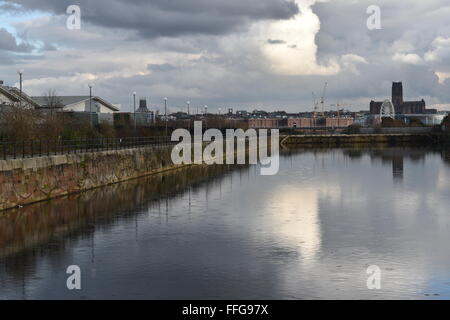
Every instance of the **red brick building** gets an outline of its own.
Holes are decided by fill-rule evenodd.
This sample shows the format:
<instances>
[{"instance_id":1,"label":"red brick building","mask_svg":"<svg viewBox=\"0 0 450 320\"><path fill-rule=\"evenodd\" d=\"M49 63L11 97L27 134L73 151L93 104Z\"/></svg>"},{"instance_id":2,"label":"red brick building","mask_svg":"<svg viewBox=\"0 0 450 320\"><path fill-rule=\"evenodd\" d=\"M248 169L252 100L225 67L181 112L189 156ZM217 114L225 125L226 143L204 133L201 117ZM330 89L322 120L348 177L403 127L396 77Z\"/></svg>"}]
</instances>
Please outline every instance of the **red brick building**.
<instances>
[{"instance_id":1,"label":"red brick building","mask_svg":"<svg viewBox=\"0 0 450 320\"><path fill-rule=\"evenodd\" d=\"M291 128L307 128L314 127L314 119L312 118L292 118L288 119L288 127Z\"/></svg>"},{"instance_id":2,"label":"red brick building","mask_svg":"<svg viewBox=\"0 0 450 320\"><path fill-rule=\"evenodd\" d=\"M345 128L353 124L354 123L354 119L352 118L326 118L325 121L325 127L334 128Z\"/></svg>"},{"instance_id":3,"label":"red brick building","mask_svg":"<svg viewBox=\"0 0 450 320\"><path fill-rule=\"evenodd\" d=\"M250 119L248 120L249 126L249 128L258 129L256 128L265 129L270 129L279 128L285 126L285 120L281 119Z\"/></svg>"},{"instance_id":4,"label":"red brick building","mask_svg":"<svg viewBox=\"0 0 450 320\"><path fill-rule=\"evenodd\" d=\"M345 128L353 124L354 120L353 118L289 118L288 121L288 128L306 128L319 127L340 128Z\"/></svg>"}]
</instances>

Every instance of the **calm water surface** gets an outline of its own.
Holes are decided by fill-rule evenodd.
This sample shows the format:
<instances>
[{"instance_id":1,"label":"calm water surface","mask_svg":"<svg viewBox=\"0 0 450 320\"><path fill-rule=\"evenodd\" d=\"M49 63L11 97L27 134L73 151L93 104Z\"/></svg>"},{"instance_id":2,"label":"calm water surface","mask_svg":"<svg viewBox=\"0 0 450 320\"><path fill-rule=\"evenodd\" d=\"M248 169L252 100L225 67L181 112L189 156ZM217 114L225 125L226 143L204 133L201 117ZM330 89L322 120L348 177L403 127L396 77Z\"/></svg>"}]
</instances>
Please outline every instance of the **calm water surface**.
<instances>
[{"instance_id":1,"label":"calm water surface","mask_svg":"<svg viewBox=\"0 0 450 320\"><path fill-rule=\"evenodd\" d=\"M226 167L202 169L192 172L181 172L121 184L0 214L0 299L101 299L105 298L164 299L450 299L450 152L415 149L390 148L375 150L353 150L292 151L282 155L279 174L271 177L260 176L257 166L233 168ZM66 267L77 264L82 269L82 291L69 291L66 287ZM366 268L372 265L378 265L382 271L381 290L368 290Z\"/></svg>"}]
</instances>

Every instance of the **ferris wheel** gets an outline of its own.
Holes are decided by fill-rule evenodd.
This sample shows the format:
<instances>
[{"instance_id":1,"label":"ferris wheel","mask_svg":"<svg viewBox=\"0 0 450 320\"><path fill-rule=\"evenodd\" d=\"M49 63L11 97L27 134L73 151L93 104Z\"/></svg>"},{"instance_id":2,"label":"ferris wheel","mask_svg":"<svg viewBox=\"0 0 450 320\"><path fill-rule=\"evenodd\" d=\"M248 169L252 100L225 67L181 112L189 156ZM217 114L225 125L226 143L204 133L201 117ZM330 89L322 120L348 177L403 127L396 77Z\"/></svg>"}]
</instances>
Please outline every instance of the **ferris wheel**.
<instances>
[{"instance_id":1,"label":"ferris wheel","mask_svg":"<svg viewBox=\"0 0 450 320\"><path fill-rule=\"evenodd\" d=\"M390 118L395 119L395 110L394 106L390 100L386 99L382 104L381 108L380 109L380 118Z\"/></svg>"}]
</instances>

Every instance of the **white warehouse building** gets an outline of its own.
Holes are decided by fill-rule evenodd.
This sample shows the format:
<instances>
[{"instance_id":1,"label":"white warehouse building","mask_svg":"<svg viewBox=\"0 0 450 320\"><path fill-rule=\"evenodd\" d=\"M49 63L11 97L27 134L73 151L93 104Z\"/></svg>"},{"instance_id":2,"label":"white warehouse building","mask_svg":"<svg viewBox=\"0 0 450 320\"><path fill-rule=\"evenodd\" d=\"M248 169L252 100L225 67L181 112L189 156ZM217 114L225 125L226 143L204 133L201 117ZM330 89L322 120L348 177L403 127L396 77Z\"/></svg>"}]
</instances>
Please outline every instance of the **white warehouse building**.
<instances>
[{"instance_id":1,"label":"white warehouse building","mask_svg":"<svg viewBox=\"0 0 450 320\"><path fill-rule=\"evenodd\" d=\"M112 113L120 111L119 107L116 106L97 96L93 96L91 99L89 96L59 96L54 98L54 101L50 102L49 97L42 96L40 97L32 97L32 99L40 105L40 109L56 109L57 111L68 112L82 112L105 113Z\"/></svg>"}]
</instances>

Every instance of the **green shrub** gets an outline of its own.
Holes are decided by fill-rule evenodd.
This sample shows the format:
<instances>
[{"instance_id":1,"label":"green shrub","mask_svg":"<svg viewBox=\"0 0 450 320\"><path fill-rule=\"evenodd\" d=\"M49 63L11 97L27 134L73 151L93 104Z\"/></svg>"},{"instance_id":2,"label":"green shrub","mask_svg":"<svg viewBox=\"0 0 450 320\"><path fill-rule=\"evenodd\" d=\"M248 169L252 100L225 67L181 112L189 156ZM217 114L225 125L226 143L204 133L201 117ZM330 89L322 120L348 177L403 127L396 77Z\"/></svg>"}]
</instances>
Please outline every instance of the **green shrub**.
<instances>
[{"instance_id":1,"label":"green shrub","mask_svg":"<svg viewBox=\"0 0 450 320\"><path fill-rule=\"evenodd\" d=\"M346 133L349 134L359 134L361 131L361 126L358 124L353 124L351 125L343 131Z\"/></svg>"}]
</instances>

